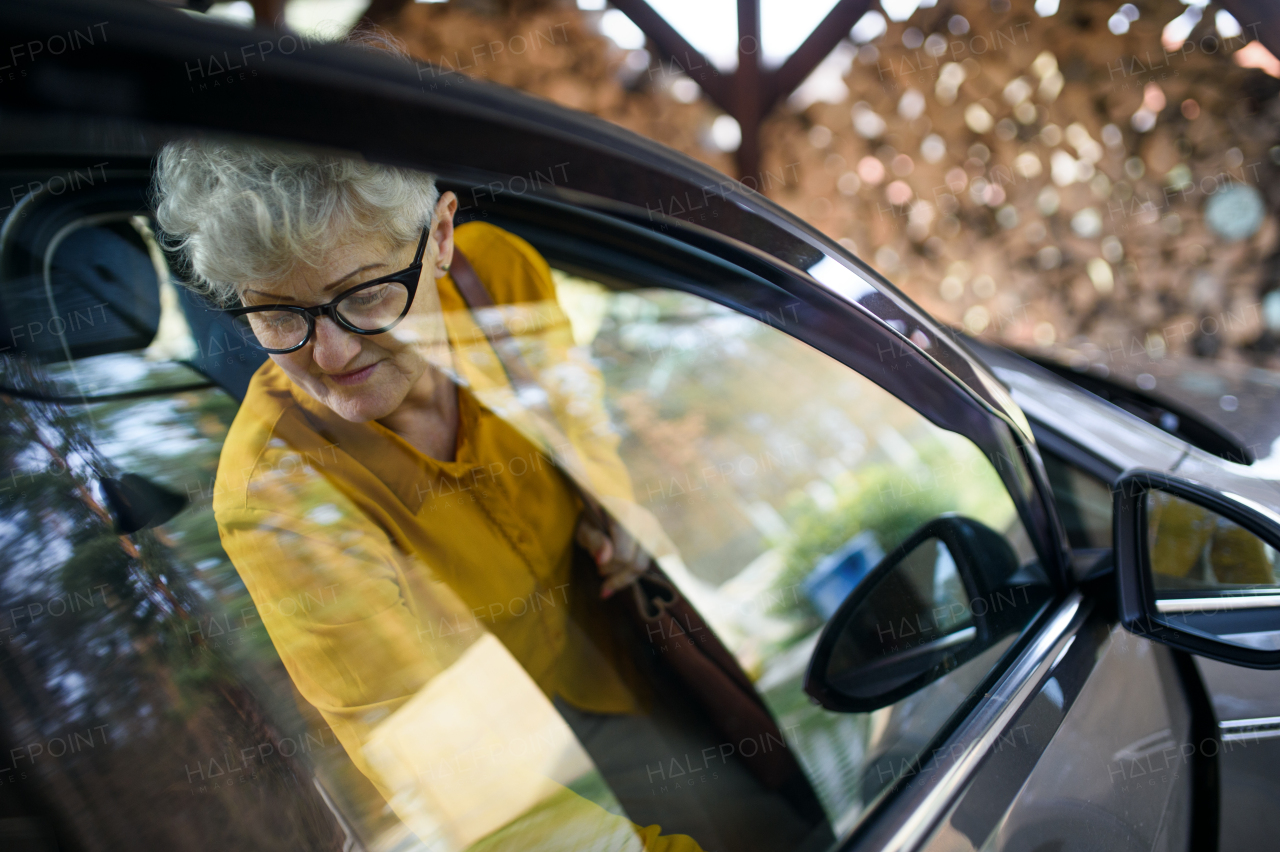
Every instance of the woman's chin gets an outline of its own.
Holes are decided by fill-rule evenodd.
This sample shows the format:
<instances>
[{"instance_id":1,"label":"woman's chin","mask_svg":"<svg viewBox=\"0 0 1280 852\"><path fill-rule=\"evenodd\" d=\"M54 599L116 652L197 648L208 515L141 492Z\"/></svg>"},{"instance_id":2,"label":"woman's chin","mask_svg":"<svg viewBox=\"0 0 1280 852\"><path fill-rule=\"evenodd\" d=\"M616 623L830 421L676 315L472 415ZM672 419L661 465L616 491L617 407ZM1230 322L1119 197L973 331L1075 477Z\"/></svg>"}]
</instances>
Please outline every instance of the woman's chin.
<instances>
[{"instance_id":1,"label":"woman's chin","mask_svg":"<svg viewBox=\"0 0 1280 852\"><path fill-rule=\"evenodd\" d=\"M395 410L398 404L386 390L381 388L331 388L325 402L337 415L350 422L362 423L380 419L389 415Z\"/></svg>"}]
</instances>

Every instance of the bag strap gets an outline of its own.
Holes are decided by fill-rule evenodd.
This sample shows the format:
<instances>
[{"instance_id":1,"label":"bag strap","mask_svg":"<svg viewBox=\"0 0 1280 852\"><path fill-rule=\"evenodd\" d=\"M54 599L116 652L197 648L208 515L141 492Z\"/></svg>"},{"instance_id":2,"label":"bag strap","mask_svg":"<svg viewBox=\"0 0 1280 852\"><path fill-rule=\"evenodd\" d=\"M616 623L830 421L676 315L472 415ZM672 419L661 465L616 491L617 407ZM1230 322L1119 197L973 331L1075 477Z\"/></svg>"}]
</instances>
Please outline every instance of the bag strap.
<instances>
[{"instance_id":1,"label":"bag strap","mask_svg":"<svg viewBox=\"0 0 1280 852\"><path fill-rule=\"evenodd\" d=\"M451 263L448 270L463 299L471 309L494 307L495 304L485 286L480 280L472 265L463 253L455 246Z\"/></svg>"},{"instance_id":2,"label":"bag strap","mask_svg":"<svg viewBox=\"0 0 1280 852\"><path fill-rule=\"evenodd\" d=\"M544 435L544 442L580 498L589 517L599 530L608 531L609 513L570 472L582 466L571 463L577 460L574 448L565 436L555 432L555 420L547 402L548 398L533 372L525 362L505 323L477 322L495 352L517 396L528 401L528 406L541 408L548 435ZM650 557L649 569L631 585L638 614L647 622L656 622L681 600L681 594ZM463 300L473 312L497 307L490 293L465 255L455 245L449 272Z\"/></svg>"},{"instance_id":3,"label":"bag strap","mask_svg":"<svg viewBox=\"0 0 1280 852\"><path fill-rule=\"evenodd\" d=\"M517 343L508 330L505 322L486 322L479 312L497 312L497 304L465 255L455 246L449 271L460 294L496 355L516 395L527 408L538 409L543 419L544 442L555 457L556 462L566 474L581 469L572 444L556 428L556 421L548 403L548 396L533 372L525 362ZM604 520L604 510L594 498L587 494L575 477L569 475L570 480L581 495L588 510L596 521Z\"/></svg>"},{"instance_id":4,"label":"bag strap","mask_svg":"<svg viewBox=\"0 0 1280 852\"><path fill-rule=\"evenodd\" d=\"M647 569L631 585L635 617L645 624L650 641L655 624L660 634L669 638L684 635L689 646L671 656L671 666L717 726L735 742L745 737L772 736L783 742L783 737L772 715L736 659L714 633L703 634L711 640L694 643L690 636L707 628L705 622L650 556ZM503 324L479 323L517 393L532 406L544 408L544 416L549 422L546 432L559 443L550 443L556 462L581 497L584 506L601 530L607 530L608 513L572 474L559 449L567 456L575 450L557 430L545 393L522 358L517 345ZM749 770L769 789L778 789L794 777L803 778L802 770L789 751L782 749L746 759ZM491 296L466 257L455 247L450 271L463 299L472 310L497 307Z\"/></svg>"},{"instance_id":5,"label":"bag strap","mask_svg":"<svg viewBox=\"0 0 1280 852\"><path fill-rule=\"evenodd\" d=\"M490 323L478 322L479 326L497 355L517 395L529 388L540 389L540 384L532 371L525 362L505 323ZM488 290L465 255L455 246L449 271L464 301L472 312L498 308ZM526 395L531 399L545 399L545 394Z\"/></svg>"}]
</instances>

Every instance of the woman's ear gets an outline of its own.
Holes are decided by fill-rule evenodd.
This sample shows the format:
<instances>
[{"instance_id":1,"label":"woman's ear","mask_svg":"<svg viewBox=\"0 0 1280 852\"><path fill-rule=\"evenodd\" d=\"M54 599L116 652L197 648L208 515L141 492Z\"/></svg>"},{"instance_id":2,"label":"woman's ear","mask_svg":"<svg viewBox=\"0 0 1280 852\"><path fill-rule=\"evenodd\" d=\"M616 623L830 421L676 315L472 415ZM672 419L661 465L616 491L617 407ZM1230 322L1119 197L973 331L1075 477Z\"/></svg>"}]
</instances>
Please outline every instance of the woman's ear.
<instances>
[{"instance_id":1,"label":"woman's ear","mask_svg":"<svg viewBox=\"0 0 1280 852\"><path fill-rule=\"evenodd\" d=\"M451 191L446 191L439 198L435 212L435 222L431 238L436 246L434 277L439 280L446 274L452 262L454 229L453 218L458 206L457 196Z\"/></svg>"}]
</instances>

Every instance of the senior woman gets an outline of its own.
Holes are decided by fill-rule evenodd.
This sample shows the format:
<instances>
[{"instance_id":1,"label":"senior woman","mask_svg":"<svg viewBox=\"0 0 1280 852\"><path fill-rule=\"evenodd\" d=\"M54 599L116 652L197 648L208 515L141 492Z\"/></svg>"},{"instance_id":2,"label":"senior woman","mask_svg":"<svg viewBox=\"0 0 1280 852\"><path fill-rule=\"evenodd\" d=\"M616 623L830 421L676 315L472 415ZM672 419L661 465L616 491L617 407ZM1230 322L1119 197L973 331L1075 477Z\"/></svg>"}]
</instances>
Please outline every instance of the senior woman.
<instances>
[{"instance_id":1,"label":"senior woman","mask_svg":"<svg viewBox=\"0 0 1280 852\"><path fill-rule=\"evenodd\" d=\"M511 424L514 395L487 337L475 324L449 272L456 255L464 253L499 307L536 306L521 316L535 345L525 353L548 383L551 409L594 494L618 516L639 517L599 399L599 376L574 358L547 263L522 239L481 221L454 227L457 197L439 193L430 175L330 156L216 141L171 142L160 154L156 179L158 223L190 264L189 283L221 303L269 358L254 376L222 449L213 504L219 534L301 696L317 708L354 762L412 826L415 794L391 780L384 730L414 701L426 719L449 716L428 697L485 632L495 637L545 696L589 715L641 713L645 690L584 584L571 580L572 544L581 543L597 561L603 597L634 580L649 557L621 522L588 520L579 491L549 460L550 452ZM560 821L574 832L632 838L612 848L697 849L690 838L637 827L571 796ZM455 802L453 810L437 801L426 830L450 833L449 814L469 828L452 828L455 844L467 845L496 827ZM446 754L450 743L434 741L446 728L413 731L428 754ZM418 799L448 798L440 785ZM432 772L409 771L409 788Z\"/></svg>"}]
</instances>

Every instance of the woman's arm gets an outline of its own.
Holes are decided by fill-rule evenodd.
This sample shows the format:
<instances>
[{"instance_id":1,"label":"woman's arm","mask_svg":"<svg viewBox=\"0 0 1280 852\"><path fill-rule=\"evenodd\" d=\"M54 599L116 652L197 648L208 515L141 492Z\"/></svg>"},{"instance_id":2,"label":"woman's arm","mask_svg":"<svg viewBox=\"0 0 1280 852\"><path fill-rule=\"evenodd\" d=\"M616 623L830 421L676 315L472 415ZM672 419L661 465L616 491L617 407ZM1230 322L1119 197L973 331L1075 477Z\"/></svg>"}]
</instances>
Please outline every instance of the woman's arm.
<instances>
[{"instance_id":1,"label":"woman's arm","mask_svg":"<svg viewBox=\"0 0 1280 852\"><path fill-rule=\"evenodd\" d=\"M531 832L625 838L618 848L696 850L698 845L684 836L661 836L657 825L642 829L567 791L555 768L592 766L570 729L532 679L446 584L432 580L429 568L404 555L378 527L362 516L320 476L302 495L281 490L276 506L304 509L292 512L245 509L218 513L219 529L225 548L244 581L272 641L301 695L321 712L355 765L372 781L403 822L426 841L446 834L456 848L525 849L521 836ZM527 742L543 743L545 754L527 749Z\"/></svg>"},{"instance_id":2,"label":"woman's arm","mask_svg":"<svg viewBox=\"0 0 1280 852\"><path fill-rule=\"evenodd\" d=\"M446 667L459 652L420 635L419 621L409 610L400 590L408 560L382 534L335 508L342 502L337 494L332 502L320 503L301 517L277 512L247 510L217 517L223 545L245 584L277 653L302 696L320 712L360 771L382 787L360 751L380 720L392 713Z\"/></svg>"}]
</instances>

